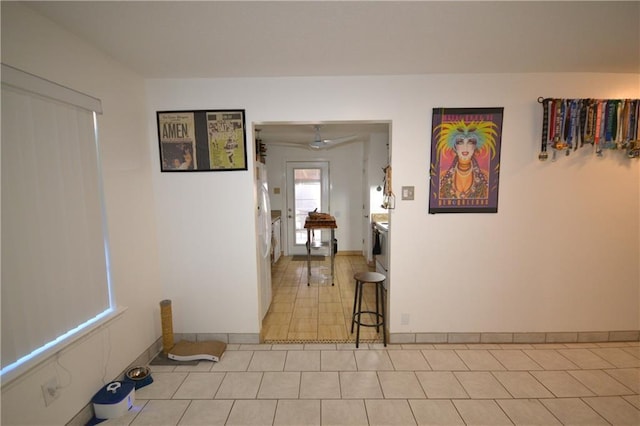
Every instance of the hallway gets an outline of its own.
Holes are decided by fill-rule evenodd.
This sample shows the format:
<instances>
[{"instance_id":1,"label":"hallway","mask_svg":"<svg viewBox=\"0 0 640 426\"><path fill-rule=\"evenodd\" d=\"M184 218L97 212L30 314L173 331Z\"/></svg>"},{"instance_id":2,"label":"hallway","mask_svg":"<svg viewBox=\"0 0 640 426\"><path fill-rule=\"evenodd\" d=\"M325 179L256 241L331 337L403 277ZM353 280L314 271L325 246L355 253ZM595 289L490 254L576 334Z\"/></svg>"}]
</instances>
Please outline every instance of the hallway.
<instances>
[{"instance_id":1,"label":"hallway","mask_svg":"<svg viewBox=\"0 0 640 426\"><path fill-rule=\"evenodd\" d=\"M312 342L333 343L355 342L355 334L350 333L354 296L354 273L371 270L363 256L353 255L336 255L335 260L335 272L334 287L330 281L330 261L328 257L323 261L312 261L312 274L311 285L307 287L307 261L294 261L291 256L282 256L272 268L272 280L273 298L271 306L263 321L262 341L266 343L308 343ZM377 334L374 327L361 327L360 342L382 342L382 334ZM375 294L372 285L366 285L362 309L371 310L375 308ZM363 316L365 320L370 321L367 317Z\"/></svg>"}]
</instances>

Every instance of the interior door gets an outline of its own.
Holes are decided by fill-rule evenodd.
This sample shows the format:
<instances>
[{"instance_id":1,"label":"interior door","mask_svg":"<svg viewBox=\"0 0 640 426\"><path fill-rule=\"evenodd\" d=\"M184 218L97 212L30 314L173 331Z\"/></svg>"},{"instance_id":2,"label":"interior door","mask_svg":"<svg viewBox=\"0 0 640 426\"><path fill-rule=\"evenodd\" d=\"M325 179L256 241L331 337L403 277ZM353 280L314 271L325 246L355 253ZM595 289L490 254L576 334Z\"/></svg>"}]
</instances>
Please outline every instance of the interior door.
<instances>
[{"instance_id":1,"label":"interior door","mask_svg":"<svg viewBox=\"0 0 640 426\"><path fill-rule=\"evenodd\" d=\"M287 255L306 255L307 230L303 227L308 213L317 209L318 212L330 213L329 198L329 163L325 161L315 161L311 162L287 162ZM313 237L318 241L326 241L330 238L329 231L323 231L315 230ZM312 254L328 255L328 249L325 247L314 250Z\"/></svg>"}]
</instances>

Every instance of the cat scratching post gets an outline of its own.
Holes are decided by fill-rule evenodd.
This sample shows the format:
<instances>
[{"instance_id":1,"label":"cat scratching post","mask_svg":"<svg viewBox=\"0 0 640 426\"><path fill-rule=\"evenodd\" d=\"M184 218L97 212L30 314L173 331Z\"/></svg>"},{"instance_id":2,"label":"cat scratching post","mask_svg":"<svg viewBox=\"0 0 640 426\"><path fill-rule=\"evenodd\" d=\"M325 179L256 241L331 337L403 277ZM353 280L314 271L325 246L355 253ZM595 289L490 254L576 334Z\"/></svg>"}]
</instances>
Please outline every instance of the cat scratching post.
<instances>
[{"instance_id":1,"label":"cat scratching post","mask_svg":"<svg viewBox=\"0 0 640 426\"><path fill-rule=\"evenodd\" d=\"M171 300L165 299L160 302L161 314L162 333L163 353L165 356L169 354L169 351L173 348L174 344L174 340L172 322L172 309Z\"/></svg>"},{"instance_id":2,"label":"cat scratching post","mask_svg":"<svg viewBox=\"0 0 640 426\"><path fill-rule=\"evenodd\" d=\"M193 342L182 340L174 345L174 338L172 322L172 309L171 300L162 300L160 303L161 310L163 353L167 358L178 361L208 360L218 362L226 349L226 343L219 341L211 341Z\"/></svg>"}]
</instances>

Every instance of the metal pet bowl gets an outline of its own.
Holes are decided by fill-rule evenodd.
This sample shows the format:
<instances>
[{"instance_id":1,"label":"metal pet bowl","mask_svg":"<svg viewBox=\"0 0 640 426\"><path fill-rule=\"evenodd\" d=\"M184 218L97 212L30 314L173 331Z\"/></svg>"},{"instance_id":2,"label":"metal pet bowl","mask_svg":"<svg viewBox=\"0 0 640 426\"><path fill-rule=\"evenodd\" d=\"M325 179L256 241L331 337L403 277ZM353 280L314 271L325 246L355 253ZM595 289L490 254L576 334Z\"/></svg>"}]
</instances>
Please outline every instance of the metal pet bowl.
<instances>
[{"instance_id":1,"label":"metal pet bowl","mask_svg":"<svg viewBox=\"0 0 640 426\"><path fill-rule=\"evenodd\" d=\"M153 381L149 367L141 366L137 366L129 369L125 374L126 380L133 382L135 385L135 389L138 389L147 385L151 384Z\"/></svg>"}]
</instances>

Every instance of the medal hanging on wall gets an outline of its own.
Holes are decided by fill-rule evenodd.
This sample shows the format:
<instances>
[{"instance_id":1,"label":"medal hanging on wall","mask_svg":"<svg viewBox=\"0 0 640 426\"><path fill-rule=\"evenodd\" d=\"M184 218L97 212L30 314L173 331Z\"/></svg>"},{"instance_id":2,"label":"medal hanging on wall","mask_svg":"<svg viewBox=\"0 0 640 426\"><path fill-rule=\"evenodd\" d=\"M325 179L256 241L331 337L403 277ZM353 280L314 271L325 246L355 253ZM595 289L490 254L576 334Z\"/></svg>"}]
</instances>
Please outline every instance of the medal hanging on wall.
<instances>
[{"instance_id":1,"label":"medal hanging on wall","mask_svg":"<svg viewBox=\"0 0 640 426\"><path fill-rule=\"evenodd\" d=\"M556 121L557 111L557 100L552 99L549 104L549 122L548 143L553 151L552 152L552 161L556 160L555 159L556 134L556 127L557 119Z\"/></svg>"},{"instance_id":2,"label":"medal hanging on wall","mask_svg":"<svg viewBox=\"0 0 640 426\"><path fill-rule=\"evenodd\" d=\"M547 149L548 143L549 119L549 111L551 99L547 98L538 98L538 102L542 104L543 112L542 134L541 139L541 150L538 157L540 161L546 161L548 158L548 154Z\"/></svg>"},{"instance_id":3,"label":"medal hanging on wall","mask_svg":"<svg viewBox=\"0 0 640 426\"><path fill-rule=\"evenodd\" d=\"M567 148L566 155L568 156L572 150L575 151L578 146L577 136L579 133L578 129L579 119L579 101L574 99L569 101L569 113L568 124L569 128L567 132Z\"/></svg>"},{"instance_id":4,"label":"medal hanging on wall","mask_svg":"<svg viewBox=\"0 0 640 426\"><path fill-rule=\"evenodd\" d=\"M640 158L640 100L637 99L630 102L628 121L629 119L628 131L629 147L626 155L630 158Z\"/></svg>"},{"instance_id":5,"label":"medal hanging on wall","mask_svg":"<svg viewBox=\"0 0 640 426\"><path fill-rule=\"evenodd\" d=\"M554 107L554 125L552 141L553 140L552 146L554 150L552 154L552 161L556 161L556 153L566 148L566 144L563 138L564 134L563 130L564 120L566 112L566 107L565 103L563 99L556 99L553 101Z\"/></svg>"},{"instance_id":6,"label":"medal hanging on wall","mask_svg":"<svg viewBox=\"0 0 640 426\"><path fill-rule=\"evenodd\" d=\"M617 114L617 132L615 136L615 142L617 146L617 149L628 149L628 143L624 137L625 135L626 121L628 113L628 104L626 100L620 100L618 105Z\"/></svg>"},{"instance_id":7,"label":"medal hanging on wall","mask_svg":"<svg viewBox=\"0 0 640 426\"><path fill-rule=\"evenodd\" d=\"M566 99L564 102L564 108L565 112L563 122L563 129L562 134L564 142L563 147L566 156L569 156L574 149L574 145L576 145L576 127L578 123L578 102L574 99Z\"/></svg>"},{"instance_id":8,"label":"medal hanging on wall","mask_svg":"<svg viewBox=\"0 0 640 426\"><path fill-rule=\"evenodd\" d=\"M539 97L538 101L543 107L543 117L540 152L538 156L540 161L546 161L549 156L549 146L553 149L551 161L555 161L557 152L564 151L566 156L586 143L594 146L594 150L597 156L602 157L604 149L613 150L625 150L628 158L640 158L640 99L617 99L611 100L581 99L567 99L545 98Z\"/></svg>"},{"instance_id":9,"label":"medal hanging on wall","mask_svg":"<svg viewBox=\"0 0 640 426\"><path fill-rule=\"evenodd\" d=\"M608 100L605 102L606 108L606 119L604 143L603 149L617 149L618 147L615 140L617 133L618 111L617 111L619 102L616 100Z\"/></svg>"},{"instance_id":10,"label":"medal hanging on wall","mask_svg":"<svg viewBox=\"0 0 640 426\"><path fill-rule=\"evenodd\" d=\"M587 99L585 107L585 124L583 136L583 143L588 143L594 146L595 140L595 134L596 116L597 110L596 101L592 99Z\"/></svg>"},{"instance_id":11,"label":"medal hanging on wall","mask_svg":"<svg viewBox=\"0 0 640 426\"><path fill-rule=\"evenodd\" d=\"M603 128L602 124L604 116L606 109L603 108L603 101L597 101L596 108L595 117L596 115L595 121L594 138L595 152L597 156L602 156L602 152L601 141L603 133Z\"/></svg>"}]
</instances>

